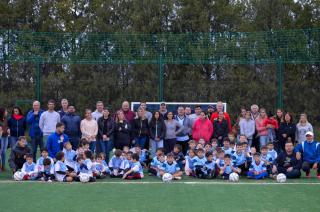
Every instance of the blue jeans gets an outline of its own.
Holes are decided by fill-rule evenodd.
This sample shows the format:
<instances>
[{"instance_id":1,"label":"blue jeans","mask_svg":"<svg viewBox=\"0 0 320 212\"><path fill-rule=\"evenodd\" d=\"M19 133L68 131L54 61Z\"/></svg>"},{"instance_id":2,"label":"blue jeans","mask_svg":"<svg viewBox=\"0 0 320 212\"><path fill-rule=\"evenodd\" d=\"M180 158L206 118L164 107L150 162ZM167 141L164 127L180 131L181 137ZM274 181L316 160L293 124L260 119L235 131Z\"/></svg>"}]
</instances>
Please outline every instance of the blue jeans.
<instances>
[{"instance_id":1,"label":"blue jeans","mask_svg":"<svg viewBox=\"0 0 320 212\"><path fill-rule=\"evenodd\" d=\"M31 142L33 154L34 162L36 162L36 159L37 149L39 145L40 151L42 150L44 146L43 145L43 137L41 136L37 136L33 138L32 137Z\"/></svg>"},{"instance_id":2,"label":"blue jeans","mask_svg":"<svg viewBox=\"0 0 320 212\"><path fill-rule=\"evenodd\" d=\"M77 137L69 137L69 140L72 146L73 151L74 150L78 150L77 149L79 145L79 138Z\"/></svg>"},{"instance_id":3,"label":"blue jeans","mask_svg":"<svg viewBox=\"0 0 320 212\"><path fill-rule=\"evenodd\" d=\"M44 147L48 148L47 147L47 142L49 135L43 135L43 143Z\"/></svg>"},{"instance_id":4,"label":"blue jeans","mask_svg":"<svg viewBox=\"0 0 320 212\"><path fill-rule=\"evenodd\" d=\"M2 160L2 167L5 167L6 157L6 152L8 145L8 137L1 137L1 147L0 151Z\"/></svg>"},{"instance_id":5,"label":"blue jeans","mask_svg":"<svg viewBox=\"0 0 320 212\"><path fill-rule=\"evenodd\" d=\"M147 137L145 136L139 136L141 137L136 137L135 140L135 146L139 145L141 148L142 149L146 148L145 147L145 145Z\"/></svg>"},{"instance_id":6,"label":"blue jeans","mask_svg":"<svg viewBox=\"0 0 320 212\"><path fill-rule=\"evenodd\" d=\"M105 160L108 164L109 158L110 153L114 147L114 145L113 140L109 139L111 140L107 141L100 140L98 143L102 152L105 153L106 157Z\"/></svg>"},{"instance_id":7,"label":"blue jeans","mask_svg":"<svg viewBox=\"0 0 320 212\"><path fill-rule=\"evenodd\" d=\"M156 150L159 148L163 148L163 140L155 141L157 140L150 139L151 143L151 153L152 157L155 157L156 153Z\"/></svg>"},{"instance_id":8,"label":"blue jeans","mask_svg":"<svg viewBox=\"0 0 320 212\"><path fill-rule=\"evenodd\" d=\"M260 136L260 148L267 145L268 140L268 136Z\"/></svg>"},{"instance_id":9,"label":"blue jeans","mask_svg":"<svg viewBox=\"0 0 320 212\"><path fill-rule=\"evenodd\" d=\"M16 144L18 140L18 138L13 136L11 136L9 137L10 145L11 149L13 149Z\"/></svg>"},{"instance_id":10,"label":"blue jeans","mask_svg":"<svg viewBox=\"0 0 320 212\"><path fill-rule=\"evenodd\" d=\"M96 141L91 141L90 144L89 148L93 154L95 151L95 145Z\"/></svg>"}]
</instances>

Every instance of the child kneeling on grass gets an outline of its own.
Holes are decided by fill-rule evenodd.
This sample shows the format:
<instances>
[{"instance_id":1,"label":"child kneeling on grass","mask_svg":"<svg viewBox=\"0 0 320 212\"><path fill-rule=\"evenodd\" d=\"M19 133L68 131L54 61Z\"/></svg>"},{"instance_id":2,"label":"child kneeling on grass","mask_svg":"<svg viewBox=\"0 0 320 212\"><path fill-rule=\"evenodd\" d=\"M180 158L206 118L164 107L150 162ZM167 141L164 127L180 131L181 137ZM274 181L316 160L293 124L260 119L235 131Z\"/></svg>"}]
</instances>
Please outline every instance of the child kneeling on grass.
<instances>
[{"instance_id":1,"label":"child kneeling on grass","mask_svg":"<svg viewBox=\"0 0 320 212\"><path fill-rule=\"evenodd\" d=\"M220 174L222 178L222 179L227 180L229 180L229 175L233 172L240 173L241 171L240 169L233 166L231 160L231 156L228 154L227 153L224 157L224 166L220 168Z\"/></svg>"},{"instance_id":2,"label":"child kneeling on grass","mask_svg":"<svg viewBox=\"0 0 320 212\"><path fill-rule=\"evenodd\" d=\"M162 176L166 173L168 173L172 175L173 177L173 179L178 180L182 179L183 172L181 170L179 166L175 161L174 159L174 155L172 153L168 153L170 154L167 154L167 159L160 168L159 174L160 172L160 176L162 179Z\"/></svg>"},{"instance_id":3,"label":"child kneeling on grass","mask_svg":"<svg viewBox=\"0 0 320 212\"><path fill-rule=\"evenodd\" d=\"M50 158L46 158L42 161L43 167L39 172L38 179L40 179L42 181L51 182L55 179L54 174L54 165L51 159Z\"/></svg>"},{"instance_id":4,"label":"child kneeling on grass","mask_svg":"<svg viewBox=\"0 0 320 212\"><path fill-rule=\"evenodd\" d=\"M56 180L60 182L71 182L73 181L73 177L77 176L76 175L75 173L71 172L68 171L67 167L64 162L65 158L64 157L64 153L62 152L58 152L56 155L56 159L57 161L55 165L55 172L54 170Z\"/></svg>"},{"instance_id":5,"label":"child kneeling on grass","mask_svg":"<svg viewBox=\"0 0 320 212\"><path fill-rule=\"evenodd\" d=\"M254 160L251 164L250 169L249 167L249 172L247 174L248 178L252 179L256 179L257 180L262 179L268 177L267 168L263 161L261 161L259 153L255 153L254 156Z\"/></svg>"},{"instance_id":6,"label":"child kneeling on grass","mask_svg":"<svg viewBox=\"0 0 320 212\"><path fill-rule=\"evenodd\" d=\"M23 180L36 180L38 175L38 171L36 165L33 161L33 155L31 154L27 154L26 157L26 162L24 163L22 168L21 171L23 174Z\"/></svg>"},{"instance_id":7,"label":"child kneeling on grass","mask_svg":"<svg viewBox=\"0 0 320 212\"><path fill-rule=\"evenodd\" d=\"M139 155L138 153L134 153L133 155L132 153L132 161L131 165L130 170L124 173L122 178L125 179L129 180L134 179L142 179L144 177L143 173L143 169L140 162L139 161Z\"/></svg>"}]
</instances>

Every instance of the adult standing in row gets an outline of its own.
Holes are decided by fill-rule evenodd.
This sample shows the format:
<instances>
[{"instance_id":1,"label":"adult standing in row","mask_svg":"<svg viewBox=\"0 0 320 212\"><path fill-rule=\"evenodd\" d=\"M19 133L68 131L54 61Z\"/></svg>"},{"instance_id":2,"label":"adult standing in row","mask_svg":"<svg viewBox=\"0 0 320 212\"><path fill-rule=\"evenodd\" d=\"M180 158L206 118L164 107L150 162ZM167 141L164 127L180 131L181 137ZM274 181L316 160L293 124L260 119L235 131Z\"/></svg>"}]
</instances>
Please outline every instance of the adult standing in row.
<instances>
[{"instance_id":1,"label":"adult standing in row","mask_svg":"<svg viewBox=\"0 0 320 212\"><path fill-rule=\"evenodd\" d=\"M92 118L97 121L98 121L99 118L103 116L104 104L102 101L97 101L96 104L96 109L93 113L92 111Z\"/></svg>"},{"instance_id":2,"label":"adult standing in row","mask_svg":"<svg viewBox=\"0 0 320 212\"><path fill-rule=\"evenodd\" d=\"M249 111L247 111L245 115L245 119L242 119L239 124L240 130L240 135L245 135L247 139L248 143L248 146L251 147L252 145L253 135L254 137L255 131L255 121L251 119L251 112Z\"/></svg>"},{"instance_id":3,"label":"adult standing in row","mask_svg":"<svg viewBox=\"0 0 320 212\"><path fill-rule=\"evenodd\" d=\"M105 160L108 162L109 160L109 155L114 146L114 128L115 123L110 114L110 111L106 108L104 108L103 115L103 116L98 119L98 133L97 138L98 142L101 152L104 152L106 156Z\"/></svg>"},{"instance_id":4,"label":"adult standing in row","mask_svg":"<svg viewBox=\"0 0 320 212\"><path fill-rule=\"evenodd\" d=\"M185 109L182 107L184 106L179 106L177 112L179 113L175 116L175 120L179 122L179 123L183 128L183 130L179 133L177 135L176 140L177 138L177 143L181 145L182 149L182 153L185 155L187 152L188 148L189 134L193 133L192 132L192 125L191 121L185 114Z\"/></svg>"},{"instance_id":5,"label":"adult standing in row","mask_svg":"<svg viewBox=\"0 0 320 212\"><path fill-rule=\"evenodd\" d=\"M163 144L166 133L166 126L164 121L159 111L155 111L151 120L149 124L149 131L151 143L151 154L154 158L157 149L159 148L163 148L164 146L164 144Z\"/></svg>"},{"instance_id":6,"label":"adult standing in row","mask_svg":"<svg viewBox=\"0 0 320 212\"><path fill-rule=\"evenodd\" d=\"M159 111L164 121L165 120L167 119L167 115L168 111L165 103L163 101L160 105Z\"/></svg>"},{"instance_id":7,"label":"adult standing in row","mask_svg":"<svg viewBox=\"0 0 320 212\"><path fill-rule=\"evenodd\" d=\"M145 113L145 117L149 120L147 121L150 122L152 118L152 113L151 112L147 110L147 105L145 101L141 102L140 103L140 107L144 109Z\"/></svg>"},{"instance_id":8,"label":"adult standing in row","mask_svg":"<svg viewBox=\"0 0 320 212\"><path fill-rule=\"evenodd\" d=\"M90 144L90 149L93 153L95 151L96 139L96 137L98 133L98 125L96 120L92 118L92 112L90 109L86 109L85 112L85 118L81 121L80 126L81 131L82 135L82 138L86 139Z\"/></svg>"},{"instance_id":9,"label":"adult standing in row","mask_svg":"<svg viewBox=\"0 0 320 212\"><path fill-rule=\"evenodd\" d=\"M146 143L149 130L148 120L145 115L145 111L143 108L139 107L137 113L138 116L131 122L132 124L132 132L134 137L135 143L135 145L137 145L141 147L141 149L144 149Z\"/></svg>"},{"instance_id":10,"label":"adult standing in row","mask_svg":"<svg viewBox=\"0 0 320 212\"><path fill-rule=\"evenodd\" d=\"M197 142L199 142L200 139L203 139L206 143L210 143L210 140L213 133L213 126L211 122L204 111L203 110L200 114L200 116L195 122L193 126L192 131L193 139Z\"/></svg>"},{"instance_id":11,"label":"adult standing in row","mask_svg":"<svg viewBox=\"0 0 320 212\"><path fill-rule=\"evenodd\" d=\"M76 112L75 107L74 105L70 105L69 104L67 113L62 117L61 121L65 126L65 132L64 132L69 138L69 140L72 146L72 149L76 150L77 149L79 145L79 141L81 134L80 126L81 120L80 116L75 113Z\"/></svg>"},{"instance_id":12,"label":"adult standing in row","mask_svg":"<svg viewBox=\"0 0 320 212\"><path fill-rule=\"evenodd\" d=\"M16 144L20 136L24 136L25 135L26 125L26 120L20 108L16 106L14 107L13 108L11 117L8 121L8 126L10 129L10 145L12 149Z\"/></svg>"},{"instance_id":13,"label":"adult standing in row","mask_svg":"<svg viewBox=\"0 0 320 212\"><path fill-rule=\"evenodd\" d=\"M130 123L126 120L124 113L122 110L119 110L116 114L116 121L114 131L114 144L116 149L120 149L122 150L124 146L126 146L130 147L131 143L132 134L131 133L131 127Z\"/></svg>"},{"instance_id":14,"label":"adult standing in row","mask_svg":"<svg viewBox=\"0 0 320 212\"><path fill-rule=\"evenodd\" d=\"M194 113L188 116L188 117L191 121L191 126L193 126L196 120L199 118L202 111L202 109L200 105L195 105Z\"/></svg>"},{"instance_id":15,"label":"adult standing in row","mask_svg":"<svg viewBox=\"0 0 320 212\"><path fill-rule=\"evenodd\" d=\"M8 138L10 135L10 130L8 126L8 122L7 117L8 113L6 109L4 108L0 108L0 129L1 147L0 151L2 163L0 164L2 165L1 170L4 171L5 171L6 157L6 153L8 145Z\"/></svg>"},{"instance_id":16,"label":"adult standing in row","mask_svg":"<svg viewBox=\"0 0 320 212\"><path fill-rule=\"evenodd\" d=\"M55 106L55 101L53 100L49 100L48 103L48 110L42 113L40 117L39 124L39 126L43 134L43 143L45 147L49 136L50 135L55 132L56 128L56 124L60 122L60 114L58 113L54 110Z\"/></svg>"},{"instance_id":17,"label":"adult standing in row","mask_svg":"<svg viewBox=\"0 0 320 212\"><path fill-rule=\"evenodd\" d=\"M39 126L40 117L44 111L40 109L40 105L41 106L39 101L34 101L32 106L33 108L32 110L28 112L27 117L27 123L29 127L29 135L31 139L32 150L33 152L34 161L36 161L36 155L38 147L39 145L40 150L42 150L44 146L43 143L43 135L41 130Z\"/></svg>"},{"instance_id":18,"label":"adult standing in row","mask_svg":"<svg viewBox=\"0 0 320 212\"><path fill-rule=\"evenodd\" d=\"M183 131L183 126L177 121L174 119L174 115L171 111L167 113L167 120L164 121L166 126L166 134L164 142L164 146L165 154L169 153L173 150L174 146L177 142L177 138L176 140L177 134L178 134Z\"/></svg>"},{"instance_id":19,"label":"adult standing in row","mask_svg":"<svg viewBox=\"0 0 320 212\"><path fill-rule=\"evenodd\" d=\"M221 112L222 112L224 116L224 119L227 121L228 125L228 132L231 132L232 130L231 122L230 117L228 113L223 111L224 106L222 102L220 101L218 101L216 107L217 111L213 113L210 119L213 124L214 122L214 120L218 119L220 111Z\"/></svg>"},{"instance_id":20,"label":"adult standing in row","mask_svg":"<svg viewBox=\"0 0 320 212\"><path fill-rule=\"evenodd\" d=\"M293 143L294 144L295 144L295 140L296 124L293 123L293 119L291 114L288 112L287 112L284 117L284 122L281 122L279 128L278 133L279 131L279 141L278 139L280 149L278 150L283 151L284 151L286 142L290 138Z\"/></svg>"},{"instance_id":21,"label":"adult standing in row","mask_svg":"<svg viewBox=\"0 0 320 212\"><path fill-rule=\"evenodd\" d=\"M135 117L136 116L134 112L130 110L130 106L128 101L124 101L122 104L122 106L121 110L122 110L126 120L130 123L132 122Z\"/></svg>"},{"instance_id":22,"label":"adult standing in row","mask_svg":"<svg viewBox=\"0 0 320 212\"><path fill-rule=\"evenodd\" d=\"M218 114L218 118L215 119L213 123L213 138L219 139L218 140L218 145L221 147L223 143L223 139L227 137L228 137L229 128L228 126L228 122L224 117L224 112L222 111L221 110Z\"/></svg>"},{"instance_id":23,"label":"adult standing in row","mask_svg":"<svg viewBox=\"0 0 320 212\"><path fill-rule=\"evenodd\" d=\"M58 112L60 115L60 119L62 119L64 115L66 115L68 112L68 108L69 104L68 100L64 98L64 99L61 100L61 108Z\"/></svg>"},{"instance_id":24,"label":"adult standing in row","mask_svg":"<svg viewBox=\"0 0 320 212\"><path fill-rule=\"evenodd\" d=\"M266 124L268 118L266 112L267 111L263 108L261 108L259 117L255 120L256 128L257 132L259 136L259 142L260 148L266 145L268 140L268 130Z\"/></svg>"},{"instance_id":25,"label":"adult standing in row","mask_svg":"<svg viewBox=\"0 0 320 212\"><path fill-rule=\"evenodd\" d=\"M304 113L303 112L300 116L299 122L296 126L296 140L299 144L305 141L306 136L305 138L307 132L309 131L313 132L313 126L308 122L307 115Z\"/></svg>"}]
</instances>

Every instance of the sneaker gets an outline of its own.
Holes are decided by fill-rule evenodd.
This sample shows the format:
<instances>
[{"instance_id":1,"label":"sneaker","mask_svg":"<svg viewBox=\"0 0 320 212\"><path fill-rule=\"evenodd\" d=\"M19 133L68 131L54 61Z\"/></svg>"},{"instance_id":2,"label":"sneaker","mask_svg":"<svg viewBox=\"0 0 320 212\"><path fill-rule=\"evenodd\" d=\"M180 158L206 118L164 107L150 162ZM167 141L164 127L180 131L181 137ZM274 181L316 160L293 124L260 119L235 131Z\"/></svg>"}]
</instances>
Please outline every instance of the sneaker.
<instances>
[{"instance_id":1,"label":"sneaker","mask_svg":"<svg viewBox=\"0 0 320 212\"><path fill-rule=\"evenodd\" d=\"M176 177L174 177L174 179L179 180L183 179L182 178L178 176Z\"/></svg>"},{"instance_id":2,"label":"sneaker","mask_svg":"<svg viewBox=\"0 0 320 212\"><path fill-rule=\"evenodd\" d=\"M53 181L51 180L46 181L49 183L50 183Z\"/></svg>"},{"instance_id":3,"label":"sneaker","mask_svg":"<svg viewBox=\"0 0 320 212\"><path fill-rule=\"evenodd\" d=\"M310 178L311 177L310 173L306 173L306 178Z\"/></svg>"}]
</instances>

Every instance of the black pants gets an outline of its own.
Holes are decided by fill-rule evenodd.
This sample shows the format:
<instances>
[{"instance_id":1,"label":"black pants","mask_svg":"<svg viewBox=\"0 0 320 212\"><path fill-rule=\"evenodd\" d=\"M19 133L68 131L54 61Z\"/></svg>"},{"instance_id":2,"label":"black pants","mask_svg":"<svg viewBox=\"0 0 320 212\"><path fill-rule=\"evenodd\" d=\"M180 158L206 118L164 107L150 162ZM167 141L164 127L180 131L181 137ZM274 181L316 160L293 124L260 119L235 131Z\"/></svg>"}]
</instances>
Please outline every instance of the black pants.
<instances>
[{"instance_id":1,"label":"black pants","mask_svg":"<svg viewBox=\"0 0 320 212\"><path fill-rule=\"evenodd\" d=\"M173 151L174 147L175 144L177 143L176 138L172 138L174 139L165 139L164 142L164 148L165 154L167 154Z\"/></svg>"},{"instance_id":2,"label":"black pants","mask_svg":"<svg viewBox=\"0 0 320 212\"><path fill-rule=\"evenodd\" d=\"M302 170L308 174L310 173L310 170L314 164L315 163L310 163L306 161L304 162L303 162L302 166ZM320 173L320 163L318 163L317 171L317 175L319 175Z\"/></svg>"},{"instance_id":3,"label":"black pants","mask_svg":"<svg viewBox=\"0 0 320 212\"><path fill-rule=\"evenodd\" d=\"M293 169L290 173L289 171L288 173L286 168L278 167L277 170L278 168L278 173L281 173L285 174L287 178L292 178L290 179L296 178L300 178L301 174L300 170L298 169Z\"/></svg>"},{"instance_id":4,"label":"black pants","mask_svg":"<svg viewBox=\"0 0 320 212\"><path fill-rule=\"evenodd\" d=\"M185 140L187 141L177 141L177 144L180 144L182 148L182 151L183 155L187 155L186 154L188 150L188 144L189 140Z\"/></svg>"},{"instance_id":5,"label":"black pants","mask_svg":"<svg viewBox=\"0 0 320 212\"><path fill-rule=\"evenodd\" d=\"M244 176L248 175L247 174L248 169L245 164L246 163L243 164L236 167L240 169L241 169L241 173L240 174Z\"/></svg>"}]
</instances>

